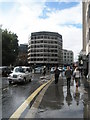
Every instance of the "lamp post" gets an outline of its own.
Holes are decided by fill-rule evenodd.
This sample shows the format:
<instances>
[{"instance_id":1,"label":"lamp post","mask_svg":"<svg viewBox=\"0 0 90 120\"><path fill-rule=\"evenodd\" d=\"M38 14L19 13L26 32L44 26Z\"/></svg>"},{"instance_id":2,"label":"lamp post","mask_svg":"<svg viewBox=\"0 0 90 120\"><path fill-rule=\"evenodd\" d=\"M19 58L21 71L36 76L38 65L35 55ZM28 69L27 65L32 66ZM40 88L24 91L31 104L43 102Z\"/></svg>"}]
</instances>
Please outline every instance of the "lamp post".
<instances>
[{"instance_id":1,"label":"lamp post","mask_svg":"<svg viewBox=\"0 0 90 120\"><path fill-rule=\"evenodd\" d=\"M48 47L48 73L49 71L49 45Z\"/></svg>"}]
</instances>

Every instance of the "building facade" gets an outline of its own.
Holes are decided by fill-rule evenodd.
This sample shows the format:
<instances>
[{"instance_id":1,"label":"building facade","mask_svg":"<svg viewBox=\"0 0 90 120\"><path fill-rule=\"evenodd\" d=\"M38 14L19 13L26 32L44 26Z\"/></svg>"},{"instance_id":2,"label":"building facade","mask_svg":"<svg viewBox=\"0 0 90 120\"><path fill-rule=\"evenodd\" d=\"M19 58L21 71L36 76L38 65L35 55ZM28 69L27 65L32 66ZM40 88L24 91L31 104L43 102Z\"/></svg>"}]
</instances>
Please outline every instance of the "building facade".
<instances>
[{"instance_id":1,"label":"building facade","mask_svg":"<svg viewBox=\"0 0 90 120\"><path fill-rule=\"evenodd\" d=\"M74 61L74 56L73 51L69 50L67 50L63 49L63 64L64 66L71 65Z\"/></svg>"},{"instance_id":2,"label":"building facade","mask_svg":"<svg viewBox=\"0 0 90 120\"><path fill-rule=\"evenodd\" d=\"M85 62L83 62L83 65L86 61L87 63L87 69L86 70L88 74L89 79L90 77L90 1L88 0L84 2L82 2L83 7L82 5L83 17L83 50L81 50L85 53L84 54L83 56L87 55L86 56ZM83 57L81 58L83 59Z\"/></svg>"},{"instance_id":3,"label":"building facade","mask_svg":"<svg viewBox=\"0 0 90 120\"><path fill-rule=\"evenodd\" d=\"M52 66L58 64L58 65L62 65L63 61L62 54L62 35L58 34L59 33L53 32L42 31L40 32L35 32L31 33L31 37L29 38L28 53L28 63L32 65L41 65Z\"/></svg>"},{"instance_id":4,"label":"building facade","mask_svg":"<svg viewBox=\"0 0 90 120\"><path fill-rule=\"evenodd\" d=\"M85 51L87 56L89 52L90 54L90 2L84 2L82 3L83 7L82 6L83 10L83 51Z\"/></svg>"}]
</instances>

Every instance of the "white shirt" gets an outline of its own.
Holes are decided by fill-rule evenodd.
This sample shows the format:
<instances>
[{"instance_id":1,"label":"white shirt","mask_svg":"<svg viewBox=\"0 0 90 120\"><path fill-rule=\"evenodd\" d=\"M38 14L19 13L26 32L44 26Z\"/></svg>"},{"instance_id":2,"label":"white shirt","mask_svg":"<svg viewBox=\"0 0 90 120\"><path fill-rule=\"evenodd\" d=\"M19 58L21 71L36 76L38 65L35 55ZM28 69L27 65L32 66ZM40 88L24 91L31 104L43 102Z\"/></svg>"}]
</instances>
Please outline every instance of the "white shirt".
<instances>
[{"instance_id":1,"label":"white shirt","mask_svg":"<svg viewBox=\"0 0 90 120\"><path fill-rule=\"evenodd\" d=\"M77 70L75 70L73 74L74 76L75 74L75 78L79 78L80 76L80 72Z\"/></svg>"}]
</instances>

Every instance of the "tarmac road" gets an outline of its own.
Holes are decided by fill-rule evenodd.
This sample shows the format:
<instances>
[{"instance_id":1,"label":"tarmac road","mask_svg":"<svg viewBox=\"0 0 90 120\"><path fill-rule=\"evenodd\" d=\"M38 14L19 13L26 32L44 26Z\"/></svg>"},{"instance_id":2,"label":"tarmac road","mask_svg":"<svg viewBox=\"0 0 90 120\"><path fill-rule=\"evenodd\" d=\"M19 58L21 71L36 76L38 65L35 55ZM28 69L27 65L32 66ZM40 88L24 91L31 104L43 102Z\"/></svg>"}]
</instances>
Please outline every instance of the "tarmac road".
<instances>
[{"instance_id":1,"label":"tarmac road","mask_svg":"<svg viewBox=\"0 0 90 120\"><path fill-rule=\"evenodd\" d=\"M17 83L10 85L9 84L7 80L8 79L4 77L3 79L2 77L2 118L9 118L22 103L26 100L29 95L30 97L30 93L31 95L38 87L44 83L45 82L41 80L40 77L42 75L38 74L33 74L32 80L33 78L32 82L22 83L17 84Z\"/></svg>"}]
</instances>

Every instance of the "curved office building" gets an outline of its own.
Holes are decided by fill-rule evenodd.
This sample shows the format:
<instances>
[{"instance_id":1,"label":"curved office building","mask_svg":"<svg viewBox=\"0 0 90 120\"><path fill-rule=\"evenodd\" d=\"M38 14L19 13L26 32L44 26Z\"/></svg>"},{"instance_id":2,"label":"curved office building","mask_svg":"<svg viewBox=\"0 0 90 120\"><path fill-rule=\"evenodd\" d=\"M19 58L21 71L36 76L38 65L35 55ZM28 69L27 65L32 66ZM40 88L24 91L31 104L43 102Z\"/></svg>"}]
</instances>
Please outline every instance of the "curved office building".
<instances>
[{"instance_id":1,"label":"curved office building","mask_svg":"<svg viewBox=\"0 0 90 120\"><path fill-rule=\"evenodd\" d=\"M31 65L40 65L38 66L42 65L51 66L55 66L56 64L61 65L63 64L62 44L62 36L59 34L55 32L49 32L43 31L41 32L35 32L31 33L31 35L29 39L28 52L28 63Z\"/></svg>"}]
</instances>

